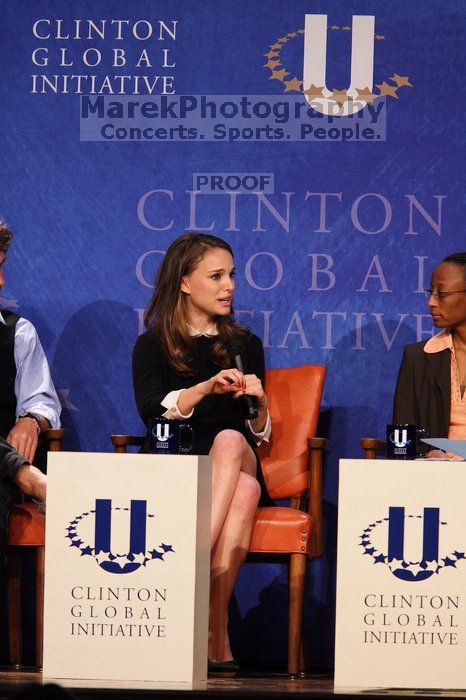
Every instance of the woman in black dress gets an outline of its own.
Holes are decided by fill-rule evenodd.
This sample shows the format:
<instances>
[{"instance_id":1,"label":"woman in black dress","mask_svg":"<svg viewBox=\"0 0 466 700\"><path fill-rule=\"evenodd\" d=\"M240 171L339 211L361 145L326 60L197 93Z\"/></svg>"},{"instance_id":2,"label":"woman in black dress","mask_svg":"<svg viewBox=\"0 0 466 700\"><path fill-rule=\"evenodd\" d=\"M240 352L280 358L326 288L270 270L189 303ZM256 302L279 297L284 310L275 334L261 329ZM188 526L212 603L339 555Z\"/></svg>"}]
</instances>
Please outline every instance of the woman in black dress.
<instances>
[{"instance_id":1,"label":"woman in black dress","mask_svg":"<svg viewBox=\"0 0 466 700\"><path fill-rule=\"evenodd\" d=\"M168 249L157 275L154 293L147 307L144 320L147 331L138 338L133 355L133 376L136 404L146 426L151 418L162 416L169 418L189 420L195 432L194 454L211 454L212 460L211 581L209 635L209 666L211 670L236 669L228 638L228 605L239 569L248 550L253 520L261 492L257 471L259 466L254 447L270 435L270 421L264 389L264 358L261 340L245 328L233 323L232 302L235 285L233 255L229 245L217 237L201 234L187 234L175 240ZM246 368L244 375L231 366L228 348L231 343L240 344ZM240 399L244 394L256 397L258 417L246 422Z\"/></svg>"}]
</instances>

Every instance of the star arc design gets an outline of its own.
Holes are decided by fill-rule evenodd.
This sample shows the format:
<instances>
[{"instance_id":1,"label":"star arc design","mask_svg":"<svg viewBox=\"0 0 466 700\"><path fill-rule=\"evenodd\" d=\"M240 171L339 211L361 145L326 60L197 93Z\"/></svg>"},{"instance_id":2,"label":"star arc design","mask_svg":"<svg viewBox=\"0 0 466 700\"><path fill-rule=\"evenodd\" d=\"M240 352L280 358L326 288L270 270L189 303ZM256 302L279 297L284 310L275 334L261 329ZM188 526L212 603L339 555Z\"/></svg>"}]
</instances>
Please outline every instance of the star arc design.
<instances>
[{"instance_id":1,"label":"star arc design","mask_svg":"<svg viewBox=\"0 0 466 700\"><path fill-rule=\"evenodd\" d=\"M286 34L268 45L268 53L262 54L270 60L263 67L270 69L271 73L268 79L277 79L282 83L284 92L298 92L317 99L322 96L323 87L319 88L313 85L305 89L302 81L296 75L290 80L285 80L285 76L292 75L283 64L281 52L288 42L305 33L305 29L299 28ZM382 97L390 97L398 100L398 90L403 87L413 87L409 77L400 75L394 72L392 76L375 85L380 92L371 91L367 86L360 85L357 89L358 96L354 98L347 95L346 90L332 89L327 99L334 101L341 107L347 100L362 99L371 105L375 99ZM329 31L352 31L352 27L348 25L342 25L333 24L327 27ZM386 36L378 33L373 36L376 41L387 40ZM283 68L279 71L275 70L279 66ZM392 81L393 85L386 81Z\"/></svg>"},{"instance_id":2,"label":"star arc design","mask_svg":"<svg viewBox=\"0 0 466 700\"><path fill-rule=\"evenodd\" d=\"M358 538L360 541L357 545L363 547L362 554L371 556L374 564L384 563L388 566L392 573L399 570L409 571L415 580L420 572L431 571L437 574L442 568L449 567L456 568L456 564L461 560L466 558L465 552L455 551L445 556L439 556L438 560L428 561L423 560L415 562L392 558L386 554L377 550L371 540L370 534L383 523L390 521L387 517L372 523L362 531ZM423 516L407 515L406 518L421 518ZM439 525L443 526L447 525L446 521L441 521Z\"/></svg>"},{"instance_id":3,"label":"star arc design","mask_svg":"<svg viewBox=\"0 0 466 700\"><path fill-rule=\"evenodd\" d=\"M100 566L111 563L115 573L126 573L125 568L133 569L134 570L140 566L146 566L147 563L156 560L165 561L164 556L170 553L175 553L173 546L163 542L155 548L152 546L145 552L140 552L136 553L126 552L116 554L109 551L102 551L96 552L95 548L89 543L84 541L78 531L80 522L90 516L95 515L95 509L91 509L73 518L65 529L65 539L70 541L68 547L78 549L81 557L90 556L95 559ZM128 508L112 507L112 510L119 511L128 511ZM154 515L147 513L147 519L154 518Z\"/></svg>"}]
</instances>

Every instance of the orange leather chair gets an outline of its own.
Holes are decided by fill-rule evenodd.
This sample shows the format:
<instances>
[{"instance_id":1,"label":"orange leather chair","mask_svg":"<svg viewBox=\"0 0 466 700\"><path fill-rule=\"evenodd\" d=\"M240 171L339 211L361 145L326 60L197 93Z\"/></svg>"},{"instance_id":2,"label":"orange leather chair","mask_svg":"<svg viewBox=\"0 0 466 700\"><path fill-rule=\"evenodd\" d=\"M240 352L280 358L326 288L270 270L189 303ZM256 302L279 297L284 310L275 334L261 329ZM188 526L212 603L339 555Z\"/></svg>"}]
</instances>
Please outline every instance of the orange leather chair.
<instances>
[{"instance_id":1,"label":"orange leather chair","mask_svg":"<svg viewBox=\"0 0 466 700\"><path fill-rule=\"evenodd\" d=\"M303 596L307 557L319 557L322 553L322 468L325 439L315 437L326 369L318 365L306 365L292 368L267 370L266 385L269 408L272 422L271 442L262 444L259 449L263 474L268 493L274 499L290 499L290 507L269 507L259 508L256 515L250 545L250 552L267 555L289 555L289 611L288 672L292 675L304 670L301 652Z\"/></svg>"},{"instance_id":2,"label":"orange leather chair","mask_svg":"<svg viewBox=\"0 0 466 700\"><path fill-rule=\"evenodd\" d=\"M12 664L20 666L22 662L21 575L21 554L26 546L34 548L36 557L35 570L36 579L35 584L36 593L35 610L35 661L37 666L42 667L43 647L43 618L44 584L45 536L45 516L38 512L37 505L33 503L24 502L12 506L10 513L7 555L7 590L9 657ZM41 441L45 441L48 451L60 451L64 435L64 429L48 429L41 432Z\"/></svg>"},{"instance_id":3,"label":"orange leather chair","mask_svg":"<svg viewBox=\"0 0 466 700\"><path fill-rule=\"evenodd\" d=\"M289 555L289 616L288 671L292 676L305 669L301 652L303 595L307 558L320 556L322 552L322 468L325 439L315 437L326 369L319 365L306 365L290 368L266 370L266 385L269 409L272 422L272 435L269 443L264 443L259 449L265 482L270 496L275 499L290 499L290 507L269 507L259 508L255 518L249 551L255 555ZM144 437L125 435L112 435L111 439L117 453L125 453L128 446L142 446Z\"/></svg>"}]
</instances>

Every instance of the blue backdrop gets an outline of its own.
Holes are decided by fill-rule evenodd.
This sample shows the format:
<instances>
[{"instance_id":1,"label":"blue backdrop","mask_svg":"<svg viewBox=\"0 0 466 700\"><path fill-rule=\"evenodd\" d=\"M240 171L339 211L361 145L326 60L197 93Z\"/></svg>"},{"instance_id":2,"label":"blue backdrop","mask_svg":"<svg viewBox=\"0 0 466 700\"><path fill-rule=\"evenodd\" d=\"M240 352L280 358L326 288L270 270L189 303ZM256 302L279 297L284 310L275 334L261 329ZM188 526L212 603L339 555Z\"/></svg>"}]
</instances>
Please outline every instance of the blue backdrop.
<instances>
[{"instance_id":1,"label":"blue backdrop","mask_svg":"<svg viewBox=\"0 0 466 700\"><path fill-rule=\"evenodd\" d=\"M335 447L327 462L325 481L326 556L312 565L306 593L305 627L311 638L314 663L332 663L338 458L358 455L360 434L381 436L390 417L393 387L404 344L429 337L434 330L421 293L435 264L447 253L466 248L462 224L463 161L459 82L464 3L377 1L322 2L263 0L102 2L34 0L27 5L1 0L2 77L0 83L2 122L0 215L15 231L0 305L17 310L36 324L62 399L67 450L110 451L109 433L142 431L133 400L130 367L131 354L160 257L174 238L188 230L211 231L231 242L239 271L235 306L242 320L263 338L269 368L321 362L328 366L322 426ZM160 101L163 95L268 96L270 101L302 98L305 13L327 14L327 88L344 91L349 86L352 15L375 15L373 107L382 104L387 128L377 140L292 139L265 137L233 141L104 138L81 141L82 112L80 93L118 98ZM287 593L285 570L273 565L243 568L238 583L233 614L236 655L245 662L283 665L286 657ZM193 193L194 173L273 173L274 193L264 194ZM217 122L238 126L237 119L219 118ZM370 118L367 106L353 121ZM325 122L317 112L309 123Z\"/></svg>"}]
</instances>

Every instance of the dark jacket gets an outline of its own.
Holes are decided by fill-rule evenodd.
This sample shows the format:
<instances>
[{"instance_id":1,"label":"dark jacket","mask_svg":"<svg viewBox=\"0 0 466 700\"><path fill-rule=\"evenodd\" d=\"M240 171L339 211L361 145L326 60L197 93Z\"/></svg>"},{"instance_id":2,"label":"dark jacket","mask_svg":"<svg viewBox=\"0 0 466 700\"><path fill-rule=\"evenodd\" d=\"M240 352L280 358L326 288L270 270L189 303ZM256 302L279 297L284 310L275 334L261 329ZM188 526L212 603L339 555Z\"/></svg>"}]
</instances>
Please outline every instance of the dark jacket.
<instances>
[{"instance_id":1,"label":"dark jacket","mask_svg":"<svg viewBox=\"0 0 466 700\"><path fill-rule=\"evenodd\" d=\"M15 313L2 309L2 313L5 323L0 323L0 435L5 438L9 433L16 421L16 412L17 402L14 387L17 370L15 360L14 353L16 325L20 317Z\"/></svg>"},{"instance_id":2,"label":"dark jacket","mask_svg":"<svg viewBox=\"0 0 466 700\"><path fill-rule=\"evenodd\" d=\"M6 549L8 535L9 513L9 508L14 492L16 488L12 482L21 466L28 463L19 455L15 449L0 437L0 568L1 568Z\"/></svg>"},{"instance_id":3,"label":"dark jacket","mask_svg":"<svg viewBox=\"0 0 466 700\"><path fill-rule=\"evenodd\" d=\"M424 353L424 347L427 341L422 341L405 347L396 387L394 401L394 423L418 424L427 430L431 437L448 437L448 433L450 422L451 385L451 350L447 349L436 353Z\"/></svg>"},{"instance_id":4,"label":"dark jacket","mask_svg":"<svg viewBox=\"0 0 466 700\"><path fill-rule=\"evenodd\" d=\"M21 467L22 466L29 463L22 457L18 453L12 446L0 437L0 477L3 481L3 478L13 479Z\"/></svg>"}]
</instances>

